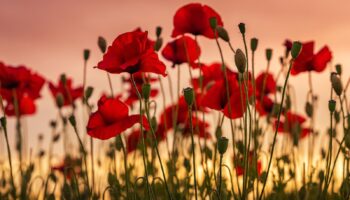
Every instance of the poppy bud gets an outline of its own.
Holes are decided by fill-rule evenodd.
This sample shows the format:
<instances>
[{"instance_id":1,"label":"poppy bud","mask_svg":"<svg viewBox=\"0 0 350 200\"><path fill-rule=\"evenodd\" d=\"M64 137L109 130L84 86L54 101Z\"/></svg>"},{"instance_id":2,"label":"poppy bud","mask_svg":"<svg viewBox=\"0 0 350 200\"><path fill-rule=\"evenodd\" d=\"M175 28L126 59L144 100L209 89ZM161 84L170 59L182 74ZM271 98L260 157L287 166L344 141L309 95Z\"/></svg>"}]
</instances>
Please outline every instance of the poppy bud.
<instances>
[{"instance_id":1,"label":"poppy bud","mask_svg":"<svg viewBox=\"0 0 350 200\"><path fill-rule=\"evenodd\" d=\"M209 19L210 27L215 30L217 26L217 18L216 17L212 17Z\"/></svg>"},{"instance_id":2,"label":"poppy bud","mask_svg":"<svg viewBox=\"0 0 350 200\"><path fill-rule=\"evenodd\" d=\"M6 127L7 122L6 117L2 117L0 119L1 125L3 128L7 128Z\"/></svg>"},{"instance_id":3,"label":"poppy bud","mask_svg":"<svg viewBox=\"0 0 350 200\"><path fill-rule=\"evenodd\" d=\"M91 96L92 96L94 88L90 86L86 88L88 89L85 90L85 97L87 101Z\"/></svg>"},{"instance_id":4,"label":"poppy bud","mask_svg":"<svg viewBox=\"0 0 350 200\"><path fill-rule=\"evenodd\" d=\"M186 102L188 106L192 106L193 105L194 97L194 93L192 88L190 87L188 87L183 90L184 94L184 97Z\"/></svg>"},{"instance_id":5,"label":"poppy bud","mask_svg":"<svg viewBox=\"0 0 350 200\"><path fill-rule=\"evenodd\" d=\"M305 106L305 111L308 117L312 117L313 115L313 107L311 103L309 102L307 102Z\"/></svg>"},{"instance_id":6,"label":"poppy bud","mask_svg":"<svg viewBox=\"0 0 350 200\"><path fill-rule=\"evenodd\" d=\"M58 93L56 96L56 104L58 108L62 108L64 104L64 97L62 93Z\"/></svg>"},{"instance_id":7,"label":"poppy bud","mask_svg":"<svg viewBox=\"0 0 350 200\"><path fill-rule=\"evenodd\" d=\"M243 23L239 23L239 25L238 26L241 33L242 34L244 35L246 30L245 29L245 24Z\"/></svg>"},{"instance_id":8,"label":"poppy bud","mask_svg":"<svg viewBox=\"0 0 350 200\"><path fill-rule=\"evenodd\" d=\"M98 38L98 46L103 54L106 52L107 44L106 40L102 37L100 35Z\"/></svg>"},{"instance_id":9,"label":"poppy bud","mask_svg":"<svg viewBox=\"0 0 350 200\"><path fill-rule=\"evenodd\" d=\"M224 41L229 42L230 38L229 40L229 36L226 30L221 26L217 26L216 29L219 37L224 40Z\"/></svg>"},{"instance_id":10,"label":"poppy bud","mask_svg":"<svg viewBox=\"0 0 350 200\"><path fill-rule=\"evenodd\" d=\"M252 38L251 41L251 49L253 52L256 51L258 44L258 39L256 38Z\"/></svg>"},{"instance_id":11,"label":"poppy bud","mask_svg":"<svg viewBox=\"0 0 350 200\"><path fill-rule=\"evenodd\" d=\"M144 83L142 86L142 97L146 100L148 100L150 96L151 87L149 83Z\"/></svg>"},{"instance_id":12,"label":"poppy bud","mask_svg":"<svg viewBox=\"0 0 350 200\"><path fill-rule=\"evenodd\" d=\"M343 90L342 83L340 79L336 74L337 73L332 73L331 76L331 81L332 87L337 95L339 96L341 95Z\"/></svg>"},{"instance_id":13,"label":"poppy bud","mask_svg":"<svg viewBox=\"0 0 350 200\"><path fill-rule=\"evenodd\" d=\"M294 41L296 42L293 42L292 46L291 53L293 59L296 59L300 53L302 48L302 43L298 41Z\"/></svg>"},{"instance_id":14,"label":"poppy bud","mask_svg":"<svg viewBox=\"0 0 350 200\"><path fill-rule=\"evenodd\" d=\"M218 141L217 147L220 154L222 155L227 151L228 145L228 139L225 137L220 137Z\"/></svg>"},{"instance_id":15,"label":"poppy bud","mask_svg":"<svg viewBox=\"0 0 350 200\"><path fill-rule=\"evenodd\" d=\"M65 74L61 74L60 78L60 82L61 81L63 85L67 85L66 84L67 79Z\"/></svg>"},{"instance_id":16,"label":"poppy bud","mask_svg":"<svg viewBox=\"0 0 350 200\"><path fill-rule=\"evenodd\" d=\"M272 49L268 48L267 50L266 48L266 57L267 61L270 61L272 57Z\"/></svg>"},{"instance_id":17,"label":"poppy bud","mask_svg":"<svg viewBox=\"0 0 350 200\"><path fill-rule=\"evenodd\" d=\"M88 49L84 49L83 56L84 56L84 60L87 61L89 59L90 55L90 50Z\"/></svg>"},{"instance_id":18,"label":"poppy bud","mask_svg":"<svg viewBox=\"0 0 350 200\"><path fill-rule=\"evenodd\" d=\"M74 115L71 115L68 120L69 120L70 124L74 127L76 126L76 120Z\"/></svg>"},{"instance_id":19,"label":"poppy bud","mask_svg":"<svg viewBox=\"0 0 350 200\"><path fill-rule=\"evenodd\" d=\"M244 54L242 50L241 49L237 49L235 55L235 64L237 68L240 73L244 73L245 72L246 64L246 59Z\"/></svg>"},{"instance_id":20,"label":"poppy bud","mask_svg":"<svg viewBox=\"0 0 350 200\"><path fill-rule=\"evenodd\" d=\"M161 38L157 38L157 39L154 45L154 49L155 51L159 51L162 46L163 42L163 39Z\"/></svg>"},{"instance_id":21,"label":"poppy bud","mask_svg":"<svg viewBox=\"0 0 350 200\"><path fill-rule=\"evenodd\" d=\"M57 126L57 122L55 120L51 120L50 123L50 127L52 128L56 128Z\"/></svg>"},{"instance_id":22,"label":"poppy bud","mask_svg":"<svg viewBox=\"0 0 350 200\"><path fill-rule=\"evenodd\" d=\"M342 68L341 64L338 64L335 66L337 74L340 75L342 74Z\"/></svg>"},{"instance_id":23,"label":"poppy bud","mask_svg":"<svg viewBox=\"0 0 350 200\"><path fill-rule=\"evenodd\" d=\"M156 37L159 38L162 32L162 27L158 26L156 28Z\"/></svg>"},{"instance_id":24,"label":"poppy bud","mask_svg":"<svg viewBox=\"0 0 350 200\"><path fill-rule=\"evenodd\" d=\"M334 100L329 100L328 105L329 110L332 114L335 110L336 106L336 101Z\"/></svg>"}]
</instances>

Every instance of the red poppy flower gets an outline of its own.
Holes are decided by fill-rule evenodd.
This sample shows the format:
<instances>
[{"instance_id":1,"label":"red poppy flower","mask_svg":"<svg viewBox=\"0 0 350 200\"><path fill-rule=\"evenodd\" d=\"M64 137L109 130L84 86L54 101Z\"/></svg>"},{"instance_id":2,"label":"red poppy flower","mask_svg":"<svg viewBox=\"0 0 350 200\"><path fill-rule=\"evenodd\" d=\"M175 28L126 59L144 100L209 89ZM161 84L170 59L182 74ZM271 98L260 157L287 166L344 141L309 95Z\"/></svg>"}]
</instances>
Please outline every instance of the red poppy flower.
<instances>
[{"instance_id":1,"label":"red poppy flower","mask_svg":"<svg viewBox=\"0 0 350 200\"><path fill-rule=\"evenodd\" d=\"M177 104L173 105L167 107L160 116L160 121L157 132L157 136L160 140L165 139L167 131L172 129L173 127L174 115L173 115L176 111L176 109L178 109L176 121L177 122L176 127L177 125L181 131L182 129L183 136L190 136L190 129L188 107L183 96L181 96L179 100L178 105ZM210 139L211 137L210 133L207 132L207 128L209 127L209 124L200 120L196 118L195 114L193 112L192 118L192 122L194 129L194 134L199 136L201 138L205 138Z\"/></svg>"},{"instance_id":2,"label":"red poppy flower","mask_svg":"<svg viewBox=\"0 0 350 200\"><path fill-rule=\"evenodd\" d=\"M40 97L40 92L45 82L44 78L37 74L32 72L24 66L14 67L5 65L4 63L0 62L0 93L2 97L6 102L5 111L8 116L15 116L15 110L14 101L16 100L18 103L18 115L27 115L34 114L36 110L34 100Z\"/></svg>"},{"instance_id":3,"label":"red poppy flower","mask_svg":"<svg viewBox=\"0 0 350 200\"><path fill-rule=\"evenodd\" d=\"M276 93L276 83L271 73L262 73L257 76L256 81L256 108L260 115L261 116L263 116L267 114L272 112L274 103L269 96L269 94L273 94Z\"/></svg>"},{"instance_id":4,"label":"red poppy flower","mask_svg":"<svg viewBox=\"0 0 350 200\"><path fill-rule=\"evenodd\" d=\"M164 48L162 51L162 54L164 58L172 62L174 63L172 64L192 63L197 60L200 55L201 51L199 46L195 40L187 36L183 36L179 38L178 38L173 41L168 43Z\"/></svg>"},{"instance_id":5,"label":"red poppy flower","mask_svg":"<svg viewBox=\"0 0 350 200\"><path fill-rule=\"evenodd\" d=\"M173 21L174 27L172 34L172 37L174 37L188 33L195 35L202 35L208 38L215 38L214 33L209 23L209 18L215 17L219 26L223 26L223 23L219 14L210 7L206 5L203 5L199 3L190 3L178 9L175 14Z\"/></svg>"},{"instance_id":6,"label":"red poppy flower","mask_svg":"<svg viewBox=\"0 0 350 200\"><path fill-rule=\"evenodd\" d=\"M68 106L73 104L76 99L82 98L83 94L83 87L81 86L75 88L74 89L72 85L73 83L72 79L68 78L67 77L65 85L62 79L60 79L57 85L55 85L51 82L49 82L49 88L54 98L59 94L62 94L64 98L64 106Z\"/></svg>"},{"instance_id":7,"label":"red poppy flower","mask_svg":"<svg viewBox=\"0 0 350 200\"><path fill-rule=\"evenodd\" d=\"M268 96L263 96L261 100L261 98L256 99L256 108L260 116L264 116L272 112L273 111L274 103Z\"/></svg>"},{"instance_id":8,"label":"red poppy flower","mask_svg":"<svg viewBox=\"0 0 350 200\"><path fill-rule=\"evenodd\" d=\"M136 30L132 32L127 32L118 36L114 41L111 46L109 46L107 51L105 55L103 56L103 60L99 62L97 67L108 72L118 74L123 72L127 72L131 74L138 72L147 72L159 74L166 76L165 72L166 68L164 64L159 60L158 56L154 50L152 45L149 41L147 32L143 32L139 30Z\"/></svg>"},{"instance_id":9,"label":"red poppy flower","mask_svg":"<svg viewBox=\"0 0 350 200\"><path fill-rule=\"evenodd\" d=\"M304 138L311 133L311 129L307 128L305 128L302 126L303 124L306 120L303 116L293 113L289 111L286 114L283 121L281 120L277 131L280 133L287 133L291 135L292 136L300 136L296 138ZM275 122L275 130L277 126L277 119Z\"/></svg>"},{"instance_id":10,"label":"red poppy flower","mask_svg":"<svg viewBox=\"0 0 350 200\"><path fill-rule=\"evenodd\" d=\"M120 134L127 129L131 127L135 124L140 122L140 114L133 115L129 115L129 111L127 105L119 100L115 98L107 98L106 96L102 96L98 102L98 110L90 115L87 127L87 131L90 136L98 139L105 140ZM149 129L149 125L145 117L142 115L142 122L145 129L147 130Z\"/></svg>"},{"instance_id":11,"label":"red poppy flower","mask_svg":"<svg viewBox=\"0 0 350 200\"><path fill-rule=\"evenodd\" d=\"M234 119L242 117L246 110L246 97L244 85L239 83L237 79L239 74L235 74L228 77L229 93L230 94L229 103L228 100L226 90L226 84L224 80L217 80L210 88L202 98L200 105L206 107L220 111L224 112L224 115L232 119ZM252 88L249 80L248 82L248 97L250 98L252 95ZM230 102L231 113L229 109L229 104Z\"/></svg>"},{"instance_id":12,"label":"red poppy flower","mask_svg":"<svg viewBox=\"0 0 350 200\"><path fill-rule=\"evenodd\" d=\"M287 41L286 39L283 45L287 48L286 49L287 52L291 51L292 47L292 43L293 45L292 41L291 41L287 39Z\"/></svg>"},{"instance_id":13,"label":"red poppy flower","mask_svg":"<svg viewBox=\"0 0 350 200\"><path fill-rule=\"evenodd\" d=\"M302 49L299 56L295 59L291 72L292 75L296 75L302 72L314 71L318 72L322 72L326 67L328 62L330 62L332 58L332 54L328 47L324 46L318 53L314 54L314 42L313 41L309 42L303 43Z\"/></svg>"},{"instance_id":14,"label":"red poppy flower","mask_svg":"<svg viewBox=\"0 0 350 200\"><path fill-rule=\"evenodd\" d=\"M222 64L220 63L216 63L216 62L209 65L203 64L204 63L199 64L197 63L193 63L192 66L194 68L199 68L202 72L202 80L203 88L205 88L207 86L209 86L209 83L222 79L224 79L224 75L222 69ZM195 78L192 80L192 84L195 89L200 89L199 82L200 81L199 78ZM228 77L233 76L235 76L235 73L229 69L229 68L226 64L226 70Z\"/></svg>"},{"instance_id":15,"label":"red poppy flower","mask_svg":"<svg viewBox=\"0 0 350 200\"><path fill-rule=\"evenodd\" d=\"M138 145L141 138L141 133L139 129L137 130L135 130L130 133L127 137L127 146L126 144L127 148L127 152L130 153L136 150Z\"/></svg>"},{"instance_id":16,"label":"red poppy flower","mask_svg":"<svg viewBox=\"0 0 350 200\"><path fill-rule=\"evenodd\" d=\"M276 83L274 79L273 74L263 72L265 73L262 73L257 76L255 84L256 84L256 95L259 97L270 94L274 94L276 91Z\"/></svg>"},{"instance_id":17,"label":"red poppy flower","mask_svg":"<svg viewBox=\"0 0 350 200\"><path fill-rule=\"evenodd\" d=\"M24 94L18 100L18 112L19 116L28 115L34 114L36 111L36 106L34 100L26 94ZM6 115L11 116L15 116L16 114L16 110L13 101L7 101L7 103L5 107L5 111Z\"/></svg>"},{"instance_id":18,"label":"red poppy flower","mask_svg":"<svg viewBox=\"0 0 350 200\"><path fill-rule=\"evenodd\" d=\"M252 170L257 171L258 175L262 174L261 173L262 167L261 161L259 160L257 161L256 166L252 166L254 162L253 163L254 153L255 152L251 151L249 153L248 160L250 169L248 170ZM244 162L244 158L240 158L240 161L238 162L236 162L235 167L237 176L239 176L243 175L245 170L243 162Z\"/></svg>"}]
</instances>

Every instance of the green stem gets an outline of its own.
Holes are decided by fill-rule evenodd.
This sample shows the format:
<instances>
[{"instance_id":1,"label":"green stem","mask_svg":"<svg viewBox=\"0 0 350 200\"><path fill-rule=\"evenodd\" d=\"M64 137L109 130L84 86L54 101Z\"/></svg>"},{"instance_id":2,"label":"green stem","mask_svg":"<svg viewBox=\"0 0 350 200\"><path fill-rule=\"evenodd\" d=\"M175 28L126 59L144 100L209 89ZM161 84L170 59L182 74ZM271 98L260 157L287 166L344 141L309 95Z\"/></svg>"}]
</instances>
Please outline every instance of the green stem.
<instances>
[{"instance_id":1,"label":"green stem","mask_svg":"<svg viewBox=\"0 0 350 200\"><path fill-rule=\"evenodd\" d=\"M197 188L196 170L196 164L195 159L196 161L195 154L195 149L194 134L193 130L192 113L192 106L190 106L188 107L189 117L189 121L191 132L191 139L192 147L192 151L193 157L192 155L193 161L192 159L193 163L194 180L195 195L195 199L197 200L198 199Z\"/></svg>"},{"instance_id":2,"label":"green stem","mask_svg":"<svg viewBox=\"0 0 350 200\"><path fill-rule=\"evenodd\" d=\"M275 130L273 142L272 147L270 154L270 157L267 170L266 178L265 178L261 193L259 199L260 200L262 199L262 195L263 196L267 181L270 170L273 157L274 149L275 147L278 130L280 123L280 119L282 111L285 95L286 90L288 81L290 74L291 69L293 65L293 61L295 60L291 60L289 68L286 76L286 80L285 80L283 89L282 93L282 97L278 113L277 120L277 124Z\"/></svg>"}]
</instances>

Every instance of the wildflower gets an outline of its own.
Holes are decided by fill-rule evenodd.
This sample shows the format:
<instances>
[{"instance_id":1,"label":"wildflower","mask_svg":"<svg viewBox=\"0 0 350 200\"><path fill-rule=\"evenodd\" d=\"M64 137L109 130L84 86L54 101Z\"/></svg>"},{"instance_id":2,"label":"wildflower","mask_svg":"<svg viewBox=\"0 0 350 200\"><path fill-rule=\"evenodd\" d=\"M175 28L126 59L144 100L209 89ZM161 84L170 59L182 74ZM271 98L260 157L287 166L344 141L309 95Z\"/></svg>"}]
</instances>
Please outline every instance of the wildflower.
<instances>
[{"instance_id":1,"label":"wildflower","mask_svg":"<svg viewBox=\"0 0 350 200\"><path fill-rule=\"evenodd\" d=\"M83 94L83 87L81 86L79 86L75 88L73 88L73 80L70 78L63 78L61 77L65 75L62 75L58 82L58 84L57 85L53 84L55 83L49 82L49 88L54 98L56 99L58 95L62 95L63 97L63 106L68 106L74 104L75 100L82 98Z\"/></svg>"}]
</instances>

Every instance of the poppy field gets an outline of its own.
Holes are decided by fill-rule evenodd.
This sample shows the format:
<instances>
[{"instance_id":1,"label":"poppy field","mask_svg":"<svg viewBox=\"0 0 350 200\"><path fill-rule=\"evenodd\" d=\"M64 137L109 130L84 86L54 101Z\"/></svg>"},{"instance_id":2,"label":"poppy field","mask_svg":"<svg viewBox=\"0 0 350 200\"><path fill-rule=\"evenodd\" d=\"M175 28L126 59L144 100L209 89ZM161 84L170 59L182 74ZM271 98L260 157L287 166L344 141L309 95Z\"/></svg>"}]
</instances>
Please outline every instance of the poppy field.
<instances>
[{"instance_id":1,"label":"poppy field","mask_svg":"<svg viewBox=\"0 0 350 200\"><path fill-rule=\"evenodd\" d=\"M16 66L0 59L0 136L3 141L5 162L0 162L0 199L41 199L45 200L70 199L183 200L187 199L234 200L276 200L283 199L312 200L350 200L350 105L348 99L350 80L349 74L345 73L341 64L335 63L336 51L325 44L319 44L315 41L303 41L288 39L281 41L283 52L260 48L258 38L247 36L249 24L227 21L211 6L198 3L189 3L174 10L171 40L165 41L162 27L158 26L151 30L145 30L140 26L126 32L117 33L113 41L107 41L103 36L97 37L95 49L82 50L81 82L74 81L69 74L58 75L56 81L49 80L42 74L25 65ZM27 142L25 118L35 118L44 86L49 89L57 116L50 116L39 126L50 127L49 131L37 138L39 146L30 150L30 157L24 156ZM102 72L106 79L105 92L99 94L87 79L88 68ZM297 107L295 102L301 97L300 88L292 85L289 78L306 74L307 97L303 108ZM327 104L322 104L314 88L321 87L316 77L327 73L329 89L322 90L328 95ZM207 62L203 54L207 51L217 52L217 62ZM204 49L200 43L204 40L215 44L216 49ZM227 23L235 24L236 32L228 32L225 27ZM100 55L99 63L91 63L91 53ZM327 106L327 115L317 116L317 110ZM120 79L122 91L117 90L112 78ZM323 130L316 126L316 120L321 120L327 128ZM264 63L256 62L256 55L264 55ZM48 148L41 146L44 137L49 139ZM270 67L273 60L278 60L279 66ZM57 157L56 148L61 148L63 152ZM263 70L257 70L257 65L266 66ZM231 36L235 35L241 41L234 41ZM102 75L95 73L88 76Z\"/></svg>"}]
</instances>

